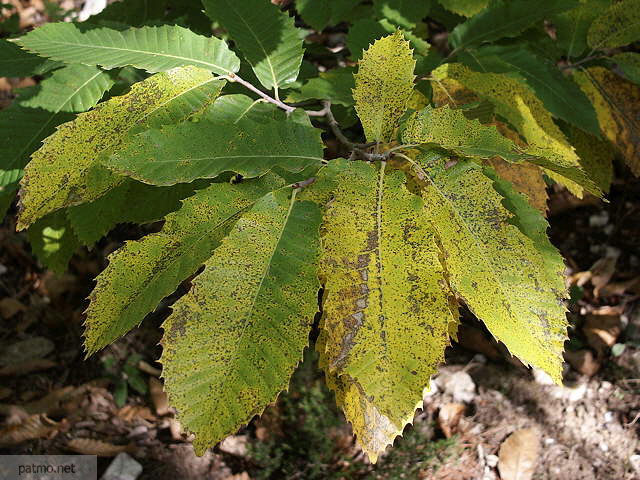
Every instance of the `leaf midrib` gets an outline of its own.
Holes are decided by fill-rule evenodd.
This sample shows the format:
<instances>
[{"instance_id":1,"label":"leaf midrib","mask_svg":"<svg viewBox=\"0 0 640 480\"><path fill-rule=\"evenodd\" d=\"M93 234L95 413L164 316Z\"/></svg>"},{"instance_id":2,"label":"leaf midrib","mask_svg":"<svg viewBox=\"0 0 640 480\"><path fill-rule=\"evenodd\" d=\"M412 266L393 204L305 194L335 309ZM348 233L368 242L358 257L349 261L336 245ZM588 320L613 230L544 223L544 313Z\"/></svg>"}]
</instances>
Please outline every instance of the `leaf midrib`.
<instances>
[{"instance_id":1,"label":"leaf midrib","mask_svg":"<svg viewBox=\"0 0 640 480\"><path fill-rule=\"evenodd\" d=\"M186 57L176 55L164 54L150 51L127 48L123 48L76 42L75 43L59 41L60 40L48 40L46 44L53 44L65 46L90 48L137 53L147 55L152 57L169 58L180 60L187 60L186 64L180 66L192 65L196 66L201 65L212 67L214 67L229 74L235 73L233 71L213 63ZM120 64L115 64L114 68L120 66L130 65L132 66L141 65L137 62L130 62L132 63ZM46 55L50 58L65 61L63 59L54 55ZM26 48L36 54L40 54L31 48ZM106 67L105 63L103 62L97 64ZM85 65L96 65L92 63L88 63ZM146 70L155 72L155 70Z\"/></svg>"}]
</instances>

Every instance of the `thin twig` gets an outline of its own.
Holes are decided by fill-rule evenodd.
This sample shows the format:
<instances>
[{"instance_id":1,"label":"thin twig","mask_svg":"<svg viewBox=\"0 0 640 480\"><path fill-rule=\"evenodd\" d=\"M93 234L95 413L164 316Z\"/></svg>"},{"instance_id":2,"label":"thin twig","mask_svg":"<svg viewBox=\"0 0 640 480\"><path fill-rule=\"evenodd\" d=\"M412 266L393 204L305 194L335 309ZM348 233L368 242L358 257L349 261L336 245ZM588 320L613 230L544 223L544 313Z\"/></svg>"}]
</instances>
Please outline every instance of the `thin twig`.
<instances>
[{"instance_id":1,"label":"thin twig","mask_svg":"<svg viewBox=\"0 0 640 480\"><path fill-rule=\"evenodd\" d=\"M225 78L229 81L238 83L255 93L261 97L268 102L273 104L277 106L288 113L294 112L295 108L290 106L279 100L270 96L259 89L249 82L243 79L234 73L231 73L222 77Z\"/></svg>"},{"instance_id":2,"label":"thin twig","mask_svg":"<svg viewBox=\"0 0 640 480\"><path fill-rule=\"evenodd\" d=\"M605 58L605 56L603 55L590 55L580 60L573 63L569 63L565 65L560 66L560 70L561 70L573 69L587 62L592 60L596 60L601 58Z\"/></svg>"},{"instance_id":3,"label":"thin twig","mask_svg":"<svg viewBox=\"0 0 640 480\"><path fill-rule=\"evenodd\" d=\"M296 189L301 189L306 187L312 184L316 181L316 177L312 177L308 179L303 181L297 182L291 185L291 188Z\"/></svg>"}]
</instances>

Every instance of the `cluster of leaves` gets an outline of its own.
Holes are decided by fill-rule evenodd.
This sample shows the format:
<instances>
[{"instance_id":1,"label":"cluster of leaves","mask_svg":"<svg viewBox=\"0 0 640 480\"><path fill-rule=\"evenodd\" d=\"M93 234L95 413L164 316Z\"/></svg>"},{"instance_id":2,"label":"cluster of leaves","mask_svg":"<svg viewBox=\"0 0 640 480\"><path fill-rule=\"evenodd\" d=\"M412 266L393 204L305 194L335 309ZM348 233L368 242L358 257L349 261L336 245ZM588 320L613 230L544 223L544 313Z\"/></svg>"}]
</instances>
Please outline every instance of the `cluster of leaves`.
<instances>
[{"instance_id":1,"label":"cluster of leaves","mask_svg":"<svg viewBox=\"0 0 640 480\"><path fill-rule=\"evenodd\" d=\"M0 76L43 75L40 85L26 89L0 116L3 140L0 173L0 208L4 214L19 189L18 229L27 229L34 250L44 264L61 271L78 246L92 246L118 223L165 221L160 231L125 245L109 257L109 265L99 276L86 313L86 348L90 355L129 331L182 283L203 268L165 322L162 359L166 390L184 425L196 435L195 448L200 453L249 421L285 389L307 343L316 312L322 311L316 348L326 380L372 462L410 422L458 324L458 304L463 302L514 355L560 380L566 328L562 258L546 237L546 181L557 181L577 195L603 195L611 180L614 147L637 175L640 171L638 117L640 56L631 45L640 38L640 1L574 0L460 0L418 1L298 0L287 12L265 0L156 1L130 0L114 4L84 23L49 23L17 39L0 41ZM346 158L324 159L322 128L332 130ZM326 35L329 50L312 41ZM306 112L298 104L319 106Z\"/></svg>"}]
</instances>

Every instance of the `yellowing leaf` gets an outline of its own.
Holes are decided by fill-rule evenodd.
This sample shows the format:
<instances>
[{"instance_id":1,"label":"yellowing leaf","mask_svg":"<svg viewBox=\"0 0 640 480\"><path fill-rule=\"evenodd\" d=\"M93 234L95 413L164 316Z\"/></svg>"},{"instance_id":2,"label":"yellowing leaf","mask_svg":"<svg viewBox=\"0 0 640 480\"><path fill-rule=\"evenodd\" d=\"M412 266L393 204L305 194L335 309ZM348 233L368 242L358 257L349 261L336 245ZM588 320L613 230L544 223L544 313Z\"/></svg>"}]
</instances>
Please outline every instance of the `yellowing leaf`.
<instances>
[{"instance_id":1,"label":"yellowing leaf","mask_svg":"<svg viewBox=\"0 0 640 480\"><path fill-rule=\"evenodd\" d=\"M544 181L542 169L538 166L526 163L509 163L497 157L489 160L489 164L494 168L500 177L512 183L516 190L526 196L530 204L544 215L546 216L548 196L546 189L546 182Z\"/></svg>"},{"instance_id":2,"label":"yellowing leaf","mask_svg":"<svg viewBox=\"0 0 640 480\"><path fill-rule=\"evenodd\" d=\"M309 330L316 310L318 285L316 274L320 212L314 203L297 201L295 191L287 187L263 197L239 219L230 233L205 264L205 270L196 279L190 292L174 305L173 314L165 321L162 359L166 390L171 404L177 408L180 420L186 428L196 434L194 445L198 454L235 431L275 400L280 391L285 389L308 341Z\"/></svg>"},{"instance_id":3,"label":"yellowing leaf","mask_svg":"<svg viewBox=\"0 0 640 480\"><path fill-rule=\"evenodd\" d=\"M400 30L393 34L378 40L366 50L362 59L359 63L359 69L355 77L355 87L353 94L357 113L361 121L368 141L386 142L390 139L398 121L406 109L413 90L413 86L415 62L408 42Z\"/></svg>"},{"instance_id":4,"label":"yellowing leaf","mask_svg":"<svg viewBox=\"0 0 640 480\"><path fill-rule=\"evenodd\" d=\"M324 369L326 382L329 388L334 391L337 405L342 409L347 420L351 423L353 432L357 439L358 443L367 455L371 463L376 463L380 454L385 451L386 447L393 444L395 438L402 434L404 427L413 421L414 410L421 407L421 400L407 416L396 421L392 420L378 409L375 404L367 397L359 383L346 375L340 376L330 371L323 363L321 356L320 367Z\"/></svg>"},{"instance_id":5,"label":"yellowing leaf","mask_svg":"<svg viewBox=\"0 0 640 480\"><path fill-rule=\"evenodd\" d=\"M584 173L581 169L578 156L545 107L530 89L516 80L500 74L475 72L460 64L446 64L434 71L433 76L440 81L445 78L451 78L491 102L495 107L495 111L513 125L529 144L528 154L546 158L565 171L565 176L551 171L547 171L549 176L565 185L574 195L583 196L583 187L576 183L570 176ZM598 194L597 187L594 193Z\"/></svg>"},{"instance_id":6,"label":"yellowing leaf","mask_svg":"<svg viewBox=\"0 0 640 480\"><path fill-rule=\"evenodd\" d=\"M150 125L178 122L194 111L194 105L206 104L217 96L224 83L207 71L192 67L186 67L155 75L133 86L129 93L103 103L91 111L78 115L75 120L61 125L56 132L45 140L42 147L32 155L32 159L25 169L25 174L21 182L18 229L24 228L43 216L60 208L94 200L122 181L122 177L117 177L99 163L98 157L121 146L130 130Z\"/></svg>"},{"instance_id":7,"label":"yellowing leaf","mask_svg":"<svg viewBox=\"0 0 640 480\"><path fill-rule=\"evenodd\" d=\"M507 182L496 184L501 194L496 191L493 184L498 177L491 179L483 174L482 169L471 161L460 161L450 168L443 167L444 159L431 160L425 154L413 165L415 175L421 186L425 210L438 234L451 287L478 318L482 320L497 339L505 343L510 352L527 364L543 369L559 383L561 379L562 354L567 325L563 300L567 296L563 278L564 265L559 254L546 238L546 222L524 199L512 190Z\"/></svg>"},{"instance_id":8,"label":"yellowing leaf","mask_svg":"<svg viewBox=\"0 0 640 480\"><path fill-rule=\"evenodd\" d=\"M548 159L544 152L536 151L535 147L521 147L509 138L501 135L495 126L484 126L477 119L471 120L466 117L464 111L460 109L452 109L446 105L439 108L428 107L418 112L405 116L402 122L400 136L404 144L422 145L420 148L434 146L447 150L458 155L475 158L489 158L493 156L498 156L510 162L522 162L527 161L546 168L561 175L567 175L579 185L596 194L601 194L600 190L584 172L578 169L560 165L556 161ZM544 155L533 155L534 152Z\"/></svg>"},{"instance_id":9,"label":"yellowing leaf","mask_svg":"<svg viewBox=\"0 0 640 480\"><path fill-rule=\"evenodd\" d=\"M635 41L640 40L640 0L623 0L613 4L598 17L593 22L588 30L587 41L590 47L594 49L613 48L624 46Z\"/></svg>"},{"instance_id":10,"label":"yellowing leaf","mask_svg":"<svg viewBox=\"0 0 640 480\"><path fill-rule=\"evenodd\" d=\"M363 162L341 162L333 197L327 208L321 233L322 250L320 274L325 290L320 338L321 353L329 371L337 375L351 389L351 378L366 397L367 409L374 410L387 417L389 422L401 430L411 418L424 389L444 358L444 350L449 343L449 325L456 321L448 299L449 293L437 243L432 230L424 217L422 199L406 190L404 173L394 170L385 173L384 164L378 168ZM365 447L376 455L381 446L375 443ZM361 420L350 418L357 426ZM350 392L357 397L357 389Z\"/></svg>"},{"instance_id":11,"label":"yellowing leaf","mask_svg":"<svg viewBox=\"0 0 640 480\"><path fill-rule=\"evenodd\" d=\"M439 3L446 9L461 16L470 17L478 13L488 6L489 0L439 0Z\"/></svg>"},{"instance_id":12,"label":"yellowing leaf","mask_svg":"<svg viewBox=\"0 0 640 480\"><path fill-rule=\"evenodd\" d=\"M210 257L241 214L253 205L255 201L273 189L283 185L284 181L275 175L269 173L260 179L239 184L215 183L183 201L182 208L168 215L161 231L138 240L128 242L109 257L109 265L97 278L97 284L90 296L90 304L86 312L85 347L89 356L115 340L141 322L147 314L154 310L160 301L174 291L182 281L194 273Z\"/></svg>"},{"instance_id":13,"label":"yellowing leaf","mask_svg":"<svg viewBox=\"0 0 640 480\"><path fill-rule=\"evenodd\" d=\"M619 77L614 73L601 67L593 67L575 74L576 79L594 104L602 132L619 150L625 161L635 175L640 175L640 117L639 113L640 99L640 87Z\"/></svg>"}]
</instances>

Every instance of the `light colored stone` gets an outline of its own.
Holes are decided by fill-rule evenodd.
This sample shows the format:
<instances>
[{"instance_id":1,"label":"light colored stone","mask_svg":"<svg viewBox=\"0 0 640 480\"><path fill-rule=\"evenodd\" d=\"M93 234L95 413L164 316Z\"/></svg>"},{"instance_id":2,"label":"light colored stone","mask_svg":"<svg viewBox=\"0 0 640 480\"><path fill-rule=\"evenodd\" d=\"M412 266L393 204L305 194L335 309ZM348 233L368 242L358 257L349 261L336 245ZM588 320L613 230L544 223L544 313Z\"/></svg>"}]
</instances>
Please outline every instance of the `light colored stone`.
<instances>
[{"instance_id":1,"label":"light colored stone","mask_svg":"<svg viewBox=\"0 0 640 480\"><path fill-rule=\"evenodd\" d=\"M124 452L117 455L111 463L101 478L101 480L136 480L142 472L143 468L141 464L139 463L128 454Z\"/></svg>"}]
</instances>

